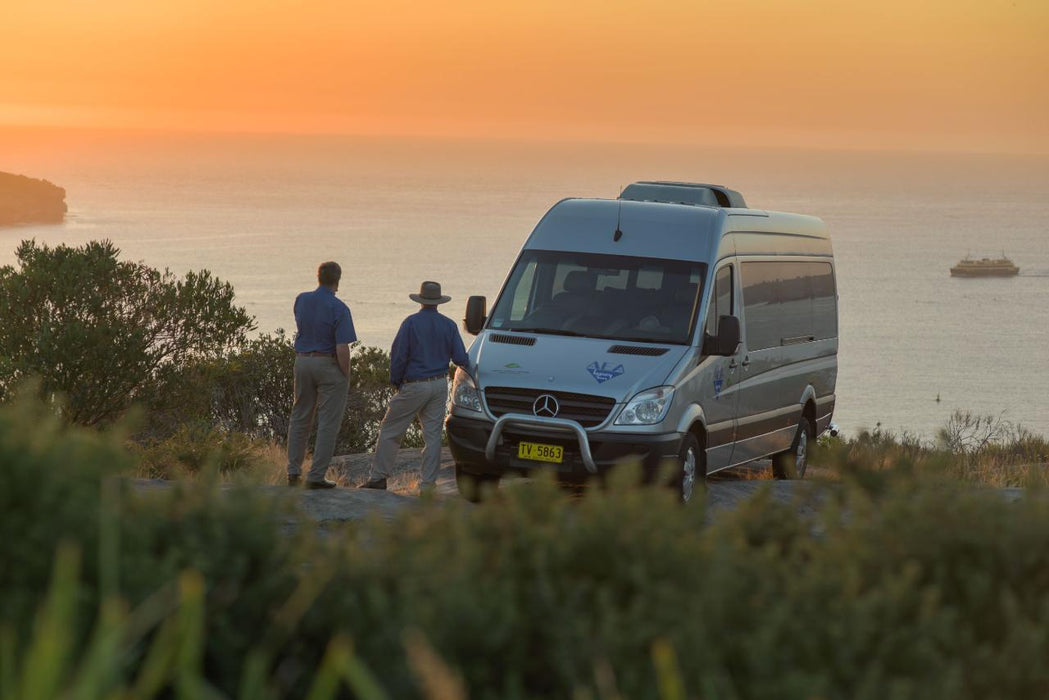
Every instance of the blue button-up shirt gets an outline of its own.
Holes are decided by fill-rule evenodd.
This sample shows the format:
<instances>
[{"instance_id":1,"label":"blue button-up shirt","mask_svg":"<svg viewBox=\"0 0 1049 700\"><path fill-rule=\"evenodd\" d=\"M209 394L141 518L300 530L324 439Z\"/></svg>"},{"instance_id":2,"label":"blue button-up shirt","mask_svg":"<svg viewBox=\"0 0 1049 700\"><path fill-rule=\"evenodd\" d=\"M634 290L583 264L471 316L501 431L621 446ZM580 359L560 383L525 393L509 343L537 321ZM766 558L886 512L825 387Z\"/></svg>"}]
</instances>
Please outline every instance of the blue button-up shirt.
<instances>
[{"instance_id":1,"label":"blue button-up shirt","mask_svg":"<svg viewBox=\"0 0 1049 700\"><path fill-rule=\"evenodd\" d=\"M311 292L304 292L298 295L294 304L294 313L297 327L297 331L294 344L296 352L306 353L313 352L335 354L337 344L351 343L357 340L351 314L347 305L336 297L331 289L323 285Z\"/></svg>"},{"instance_id":2,"label":"blue button-up shirt","mask_svg":"<svg viewBox=\"0 0 1049 700\"><path fill-rule=\"evenodd\" d=\"M428 379L448 373L449 361L463 367L467 366L469 360L461 337L455 322L439 313L435 307L427 307L404 319L393 343L391 354L391 384L398 386L407 380Z\"/></svg>"}]
</instances>

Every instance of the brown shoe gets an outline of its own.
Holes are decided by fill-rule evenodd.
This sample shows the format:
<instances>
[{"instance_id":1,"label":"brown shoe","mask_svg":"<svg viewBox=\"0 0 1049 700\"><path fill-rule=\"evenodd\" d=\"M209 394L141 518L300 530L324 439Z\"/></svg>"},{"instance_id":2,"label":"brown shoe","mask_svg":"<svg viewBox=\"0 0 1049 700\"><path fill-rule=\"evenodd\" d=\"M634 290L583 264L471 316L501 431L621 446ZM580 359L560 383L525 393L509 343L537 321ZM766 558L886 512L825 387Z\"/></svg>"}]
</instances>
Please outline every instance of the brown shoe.
<instances>
[{"instance_id":1,"label":"brown shoe","mask_svg":"<svg viewBox=\"0 0 1049 700\"><path fill-rule=\"evenodd\" d=\"M310 490L321 489L331 489L336 488L337 484L334 482L326 479L321 481L313 481L307 480L305 483L305 488Z\"/></svg>"},{"instance_id":2,"label":"brown shoe","mask_svg":"<svg viewBox=\"0 0 1049 700\"><path fill-rule=\"evenodd\" d=\"M382 490L386 490L387 486L387 480L384 476L383 478L375 479L368 481L357 488Z\"/></svg>"}]
</instances>

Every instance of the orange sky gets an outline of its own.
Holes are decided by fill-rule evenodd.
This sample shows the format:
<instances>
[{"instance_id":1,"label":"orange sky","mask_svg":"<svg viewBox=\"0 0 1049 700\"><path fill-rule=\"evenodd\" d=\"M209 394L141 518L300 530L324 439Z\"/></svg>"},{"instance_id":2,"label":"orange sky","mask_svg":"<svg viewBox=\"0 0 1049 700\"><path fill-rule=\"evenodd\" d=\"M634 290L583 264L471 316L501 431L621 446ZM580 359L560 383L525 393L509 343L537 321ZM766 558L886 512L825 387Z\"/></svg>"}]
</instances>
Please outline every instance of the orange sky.
<instances>
[{"instance_id":1,"label":"orange sky","mask_svg":"<svg viewBox=\"0 0 1049 700\"><path fill-rule=\"evenodd\" d=\"M562 0L442 2L291 0L0 0L0 124L61 125L207 130L416 134L877 148L886 147L1049 152L1049 0L707 0L677 1Z\"/></svg>"}]
</instances>

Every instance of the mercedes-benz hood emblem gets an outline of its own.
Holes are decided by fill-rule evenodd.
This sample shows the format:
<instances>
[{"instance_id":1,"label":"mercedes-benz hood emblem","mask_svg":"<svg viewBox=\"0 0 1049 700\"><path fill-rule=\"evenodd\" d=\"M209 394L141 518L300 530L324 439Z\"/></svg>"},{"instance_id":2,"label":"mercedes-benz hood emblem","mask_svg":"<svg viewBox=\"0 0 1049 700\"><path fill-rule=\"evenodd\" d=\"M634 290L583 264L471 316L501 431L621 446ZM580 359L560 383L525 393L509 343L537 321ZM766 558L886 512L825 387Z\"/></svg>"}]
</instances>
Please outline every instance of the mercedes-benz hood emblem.
<instances>
[{"instance_id":1,"label":"mercedes-benz hood emblem","mask_svg":"<svg viewBox=\"0 0 1049 700\"><path fill-rule=\"evenodd\" d=\"M560 406L557 398L549 394L542 394L537 398L533 404L533 413L538 417L556 417L560 410Z\"/></svg>"}]
</instances>

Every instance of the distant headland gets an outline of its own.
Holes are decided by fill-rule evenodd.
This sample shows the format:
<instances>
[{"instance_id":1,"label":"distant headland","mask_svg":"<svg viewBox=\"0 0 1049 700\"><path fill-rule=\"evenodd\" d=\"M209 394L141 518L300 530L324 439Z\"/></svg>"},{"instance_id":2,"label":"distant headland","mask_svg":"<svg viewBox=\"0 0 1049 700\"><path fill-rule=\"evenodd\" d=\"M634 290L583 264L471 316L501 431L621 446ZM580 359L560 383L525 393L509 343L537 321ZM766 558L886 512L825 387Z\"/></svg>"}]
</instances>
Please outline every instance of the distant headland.
<instances>
[{"instance_id":1,"label":"distant headland","mask_svg":"<svg viewBox=\"0 0 1049 700\"><path fill-rule=\"evenodd\" d=\"M45 180L31 178L26 176L0 172L0 226L33 223L59 223L63 221L67 208L65 201L65 189Z\"/></svg>"}]
</instances>

